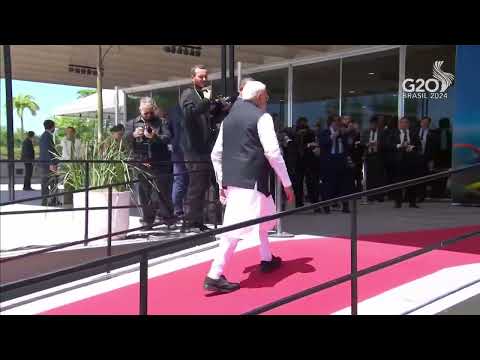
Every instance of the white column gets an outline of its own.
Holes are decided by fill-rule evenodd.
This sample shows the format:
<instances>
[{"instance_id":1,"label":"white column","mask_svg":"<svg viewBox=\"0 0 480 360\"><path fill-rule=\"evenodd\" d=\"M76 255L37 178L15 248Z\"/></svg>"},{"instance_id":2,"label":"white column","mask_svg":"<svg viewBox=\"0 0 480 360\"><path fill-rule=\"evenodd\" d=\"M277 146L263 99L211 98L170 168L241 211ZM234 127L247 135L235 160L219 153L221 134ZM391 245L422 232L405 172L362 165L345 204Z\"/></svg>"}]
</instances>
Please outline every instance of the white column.
<instances>
[{"instance_id":1,"label":"white column","mask_svg":"<svg viewBox=\"0 0 480 360\"><path fill-rule=\"evenodd\" d=\"M128 96L126 92L124 91L122 91L124 99L123 106L123 123L126 124L128 120L127 117L127 96Z\"/></svg>"},{"instance_id":2,"label":"white column","mask_svg":"<svg viewBox=\"0 0 480 360\"><path fill-rule=\"evenodd\" d=\"M114 118L115 125L118 125L118 121L119 103L119 99L118 86L115 86L115 120Z\"/></svg>"},{"instance_id":3,"label":"white column","mask_svg":"<svg viewBox=\"0 0 480 360\"><path fill-rule=\"evenodd\" d=\"M340 63L339 82L339 116L342 116L342 99L343 83L342 85L343 79L343 58L340 58Z\"/></svg>"},{"instance_id":4,"label":"white column","mask_svg":"<svg viewBox=\"0 0 480 360\"><path fill-rule=\"evenodd\" d=\"M238 92L240 88L240 84L242 76L242 64L239 60L237 63L237 90Z\"/></svg>"}]
</instances>

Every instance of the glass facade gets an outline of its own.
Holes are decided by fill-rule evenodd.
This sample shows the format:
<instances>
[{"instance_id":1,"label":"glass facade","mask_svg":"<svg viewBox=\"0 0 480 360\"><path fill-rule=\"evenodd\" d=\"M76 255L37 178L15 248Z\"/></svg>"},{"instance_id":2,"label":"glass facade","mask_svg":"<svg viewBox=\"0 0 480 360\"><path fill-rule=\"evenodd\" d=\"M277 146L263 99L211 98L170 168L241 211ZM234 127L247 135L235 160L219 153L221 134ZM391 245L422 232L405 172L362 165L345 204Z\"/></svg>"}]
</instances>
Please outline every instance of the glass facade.
<instances>
[{"instance_id":1,"label":"glass facade","mask_svg":"<svg viewBox=\"0 0 480 360\"><path fill-rule=\"evenodd\" d=\"M246 75L266 84L270 99L268 105L267 110L273 117L275 127L277 130L286 127L288 124L287 114L288 108L288 68L267 71L261 72L257 72L252 74ZM283 109L280 108L281 101L283 101Z\"/></svg>"},{"instance_id":2,"label":"glass facade","mask_svg":"<svg viewBox=\"0 0 480 360\"><path fill-rule=\"evenodd\" d=\"M386 51L342 59L342 115L349 115L360 124L361 128L367 128L369 119L374 115L378 115L382 116L386 119L398 116L398 93L399 71L399 49Z\"/></svg>"},{"instance_id":3,"label":"glass facade","mask_svg":"<svg viewBox=\"0 0 480 360\"><path fill-rule=\"evenodd\" d=\"M386 122L395 122L399 115L405 115L416 121L423 116L432 116L432 126L437 128L440 118L453 118L455 99L455 88L454 83L448 90L448 99L398 99L402 95L399 83L399 78L431 78L434 61L444 60L442 70L451 73L455 73L455 45L407 45L405 59L401 58L399 47L391 49L352 56L343 56L339 58L303 64L292 63L292 69L289 90L289 63L279 69L248 72L244 77L252 77L266 84L270 95L268 110L272 115L277 129L294 125L298 117L307 117L311 127L318 125L323 128L329 115L349 115L360 124L361 128L367 128L369 119L374 115L382 116ZM129 117L137 112L139 96L153 95L159 104L167 109L175 104L181 91L191 84L185 83L184 85L153 90L149 92L129 94L127 108ZM221 79L211 81L217 96L222 90ZM403 105L404 114L399 109L399 103ZM282 100L284 105L281 112L279 107ZM405 74L400 74L401 68L405 68Z\"/></svg>"},{"instance_id":4,"label":"glass facade","mask_svg":"<svg viewBox=\"0 0 480 360\"><path fill-rule=\"evenodd\" d=\"M339 114L340 96L340 60L328 61L296 67L293 68L293 90L292 119L294 125L299 117L306 117L311 127L319 123L321 128L326 127L326 123L328 116L335 114Z\"/></svg>"}]
</instances>

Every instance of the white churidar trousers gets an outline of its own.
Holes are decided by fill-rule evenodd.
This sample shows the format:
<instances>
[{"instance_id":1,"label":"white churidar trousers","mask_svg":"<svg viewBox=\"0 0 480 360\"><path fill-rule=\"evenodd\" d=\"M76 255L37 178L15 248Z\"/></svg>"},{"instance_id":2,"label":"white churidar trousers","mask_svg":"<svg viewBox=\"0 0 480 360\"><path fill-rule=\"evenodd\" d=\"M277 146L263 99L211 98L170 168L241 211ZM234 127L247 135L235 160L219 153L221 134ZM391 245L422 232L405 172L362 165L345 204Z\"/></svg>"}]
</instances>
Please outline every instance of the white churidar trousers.
<instances>
[{"instance_id":1,"label":"white churidar trousers","mask_svg":"<svg viewBox=\"0 0 480 360\"><path fill-rule=\"evenodd\" d=\"M224 272L225 267L232 256L240 239L256 241L260 243L260 259L263 261L271 261L272 257L268 239L268 231L274 228L277 224L277 220L270 221L231 231L227 233L221 234L219 246L207 277L214 279L218 279ZM235 187L228 187L226 191L226 206L223 225L226 226L268 215L272 215L276 212L275 205L272 196L266 197L263 193L259 192L255 189L247 189Z\"/></svg>"}]
</instances>

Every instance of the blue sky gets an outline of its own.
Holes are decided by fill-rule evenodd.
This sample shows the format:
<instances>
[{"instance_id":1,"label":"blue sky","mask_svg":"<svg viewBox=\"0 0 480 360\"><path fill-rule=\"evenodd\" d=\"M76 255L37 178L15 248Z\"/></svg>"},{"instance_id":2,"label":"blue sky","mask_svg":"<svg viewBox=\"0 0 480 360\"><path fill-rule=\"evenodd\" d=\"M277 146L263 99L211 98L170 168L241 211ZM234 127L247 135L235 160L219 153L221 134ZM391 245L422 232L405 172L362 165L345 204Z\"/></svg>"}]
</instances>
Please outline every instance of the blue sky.
<instances>
[{"instance_id":1,"label":"blue sky","mask_svg":"<svg viewBox=\"0 0 480 360\"><path fill-rule=\"evenodd\" d=\"M77 92L82 89L88 89L85 87L81 87L43 83L14 80L12 86L13 97L19 94L28 94L33 96L40 108L36 116L32 116L27 109L24 114L24 125L25 131L33 131L39 135L43 132L43 121L52 116L55 108L75 101L78 97ZM5 82L2 78L0 84L1 123L2 129L6 127L5 89ZM20 120L17 116L14 109L14 128L20 128Z\"/></svg>"}]
</instances>

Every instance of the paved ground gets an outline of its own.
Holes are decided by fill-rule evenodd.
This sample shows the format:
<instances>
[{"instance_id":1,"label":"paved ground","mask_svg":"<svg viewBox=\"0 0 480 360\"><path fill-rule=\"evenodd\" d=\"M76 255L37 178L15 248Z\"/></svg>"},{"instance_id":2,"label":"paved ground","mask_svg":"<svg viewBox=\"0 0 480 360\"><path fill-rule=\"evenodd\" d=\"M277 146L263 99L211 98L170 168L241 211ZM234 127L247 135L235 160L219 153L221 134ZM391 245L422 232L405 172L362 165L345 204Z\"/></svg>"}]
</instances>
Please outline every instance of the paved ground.
<instances>
[{"instance_id":1,"label":"paved ground","mask_svg":"<svg viewBox=\"0 0 480 360\"><path fill-rule=\"evenodd\" d=\"M480 224L480 207L473 207L453 206L448 202L426 202L419 205L421 209L411 209L406 206L400 209L395 209L392 202L378 203L363 205L359 201L358 206L358 234L368 234L398 232L475 225ZM105 249L101 247L97 248L87 247L35 256L35 260L32 259L3 264L0 279L1 283L9 282L74 265L105 256ZM333 209L330 215L316 214L311 211L290 216L283 220L284 231L294 234L303 234L350 237L350 215ZM448 314L463 313L478 313L480 306L480 297L466 301L442 313ZM26 192L21 191L22 185L17 185L16 198L18 199L40 195L40 188L39 184L32 185L37 191ZM131 250L147 244L143 243L123 245L115 247L114 254ZM1 202L8 201L8 193L5 185L1 185ZM131 209L131 216L139 215L137 209ZM28 203L34 205L40 205L40 200Z\"/></svg>"},{"instance_id":2,"label":"paved ground","mask_svg":"<svg viewBox=\"0 0 480 360\"><path fill-rule=\"evenodd\" d=\"M437 315L480 315L480 294L472 297L441 312Z\"/></svg>"},{"instance_id":3,"label":"paved ground","mask_svg":"<svg viewBox=\"0 0 480 360\"><path fill-rule=\"evenodd\" d=\"M400 209L395 209L392 202L377 203L369 205L358 205L358 234L368 234L396 232L466 226L480 224L480 207L474 207L454 206L447 202L427 202L419 204L420 209L414 209L408 208L408 204ZM328 215L323 213L317 214L310 212L289 216L283 220L284 230L294 234L310 234L328 236L350 236L350 214L345 214L339 211L333 211Z\"/></svg>"}]
</instances>

